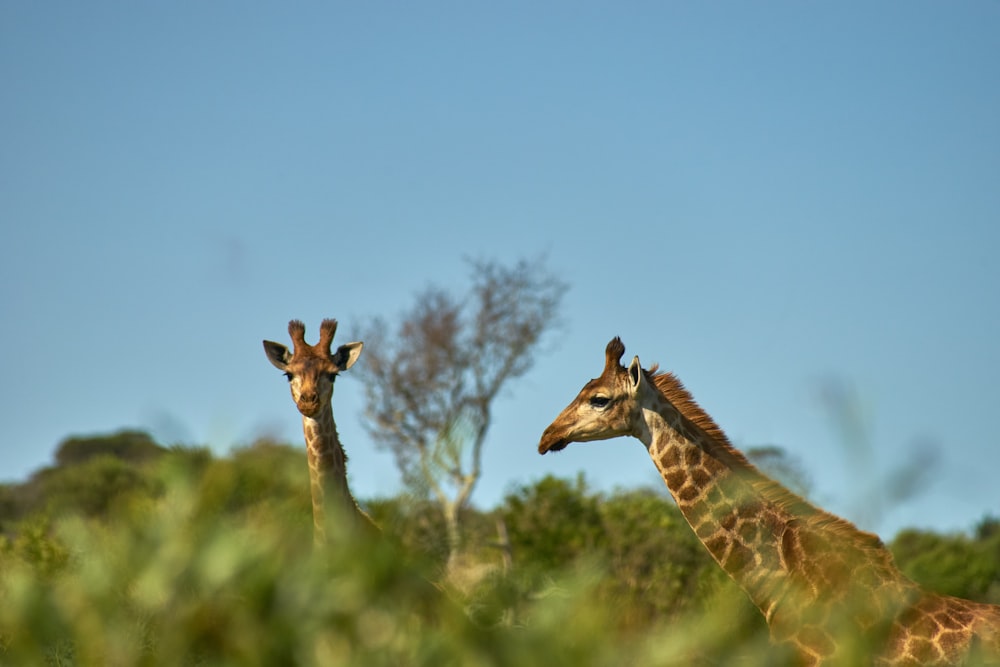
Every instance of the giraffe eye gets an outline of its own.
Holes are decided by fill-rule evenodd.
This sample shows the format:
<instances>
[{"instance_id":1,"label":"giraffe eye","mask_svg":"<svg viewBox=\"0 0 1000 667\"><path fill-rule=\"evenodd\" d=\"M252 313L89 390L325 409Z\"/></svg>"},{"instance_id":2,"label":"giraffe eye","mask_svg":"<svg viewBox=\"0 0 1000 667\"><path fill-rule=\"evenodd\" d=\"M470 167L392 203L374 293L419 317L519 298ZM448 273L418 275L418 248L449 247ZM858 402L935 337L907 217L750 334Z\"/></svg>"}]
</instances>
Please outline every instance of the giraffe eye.
<instances>
[{"instance_id":1,"label":"giraffe eye","mask_svg":"<svg viewBox=\"0 0 1000 667\"><path fill-rule=\"evenodd\" d=\"M337 373L329 373L327 376L331 383L335 381L337 377Z\"/></svg>"},{"instance_id":2,"label":"giraffe eye","mask_svg":"<svg viewBox=\"0 0 1000 667\"><path fill-rule=\"evenodd\" d=\"M293 374L290 372L286 372L283 374L289 382L291 382L293 378Z\"/></svg>"},{"instance_id":3,"label":"giraffe eye","mask_svg":"<svg viewBox=\"0 0 1000 667\"><path fill-rule=\"evenodd\" d=\"M597 408L604 408L609 404L610 400L608 397L602 396L593 396L590 400L590 406Z\"/></svg>"}]
</instances>

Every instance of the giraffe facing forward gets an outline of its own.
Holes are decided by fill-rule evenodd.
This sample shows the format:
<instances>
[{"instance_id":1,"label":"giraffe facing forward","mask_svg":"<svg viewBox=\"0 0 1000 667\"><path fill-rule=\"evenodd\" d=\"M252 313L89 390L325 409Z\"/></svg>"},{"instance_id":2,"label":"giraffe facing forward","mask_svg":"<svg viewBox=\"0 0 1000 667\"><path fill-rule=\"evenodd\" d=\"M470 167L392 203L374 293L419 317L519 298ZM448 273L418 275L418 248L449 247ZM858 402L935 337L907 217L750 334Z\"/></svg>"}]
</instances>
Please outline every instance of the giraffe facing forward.
<instances>
[{"instance_id":1,"label":"giraffe facing forward","mask_svg":"<svg viewBox=\"0 0 1000 667\"><path fill-rule=\"evenodd\" d=\"M568 444L630 435L642 441L684 517L717 563L737 582L765 617L773 642L791 646L803 665L857 664L859 655L874 664L890 666L982 664L1000 664L1000 607L926 592L899 571L880 538L814 506L762 474L738 451L673 374L642 369L636 356L627 368L620 365L625 347L617 337L607 345L603 375L590 381L544 432L539 444L539 453L564 449Z\"/></svg>"},{"instance_id":2,"label":"giraffe facing forward","mask_svg":"<svg viewBox=\"0 0 1000 667\"><path fill-rule=\"evenodd\" d=\"M363 342L352 342L339 346L335 353L331 353L331 346L338 322L333 319L325 319L321 322L319 343L311 346L304 341L305 327L301 321L293 320L287 326L295 350L291 353L284 344L264 340L263 344L268 360L287 377L293 399L302 417L310 475L315 545L326 544L329 522L332 516L353 518L362 529L376 529L368 516L361 510L350 491L347 481L346 468L347 458L339 439L332 409L332 398L335 380L340 373L350 368L357 360L363 348Z\"/></svg>"}]
</instances>

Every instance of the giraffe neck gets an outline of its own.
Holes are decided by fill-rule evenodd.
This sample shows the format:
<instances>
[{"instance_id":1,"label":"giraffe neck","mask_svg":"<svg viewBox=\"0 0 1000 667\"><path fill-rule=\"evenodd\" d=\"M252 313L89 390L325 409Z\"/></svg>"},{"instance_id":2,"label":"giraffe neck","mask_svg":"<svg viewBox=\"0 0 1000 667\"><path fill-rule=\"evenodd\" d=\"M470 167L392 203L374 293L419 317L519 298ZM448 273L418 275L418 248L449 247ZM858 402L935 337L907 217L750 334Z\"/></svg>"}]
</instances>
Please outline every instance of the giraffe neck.
<instances>
[{"instance_id":1,"label":"giraffe neck","mask_svg":"<svg viewBox=\"0 0 1000 667\"><path fill-rule=\"evenodd\" d=\"M325 543L327 523L331 515L351 517L360 511L348 487L346 469L347 457L339 440L331 404L326 404L315 418L303 417L303 427L307 449L314 523L314 539L317 544Z\"/></svg>"},{"instance_id":2,"label":"giraffe neck","mask_svg":"<svg viewBox=\"0 0 1000 667\"><path fill-rule=\"evenodd\" d=\"M852 524L818 509L760 473L734 448L711 421L688 418L659 394L643 411L638 434L686 520L714 559L747 594L767 620L773 640L793 645L805 664L817 664L844 649L843 637L863 643L886 633L888 624L920 591L894 567L891 556L876 536L857 530Z\"/></svg>"},{"instance_id":3,"label":"giraffe neck","mask_svg":"<svg viewBox=\"0 0 1000 667\"><path fill-rule=\"evenodd\" d=\"M684 422L679 413L664 401L662 405L642 411L646 430L640 437L684 517L714 559L744 590L767 618L784 577L780 547L783 533L791 518L788 511L759 496L747 475L712 449L700 446L697 440L697 428Z\"/></svg>"},{"instance_id":4,"label":"giraffe neck","mask_svg":"<svg viewBox=\"0 0 1000 667\"><path fill-rule=\"evenodd\" d=\"M927 593L901 573L876 535L861 531L848 522L811 505L756 470L697 405L674 376L647 374L654 387L639 399L640 418L632 431L644 444L688 523L719 565L739 584L765 616L774 641L790 646L802 665L857 664L860 655L880 666L927 664L961 664L963 654L980 648L1000 665L1000 607Z\"/></svg>"}]
</instances>

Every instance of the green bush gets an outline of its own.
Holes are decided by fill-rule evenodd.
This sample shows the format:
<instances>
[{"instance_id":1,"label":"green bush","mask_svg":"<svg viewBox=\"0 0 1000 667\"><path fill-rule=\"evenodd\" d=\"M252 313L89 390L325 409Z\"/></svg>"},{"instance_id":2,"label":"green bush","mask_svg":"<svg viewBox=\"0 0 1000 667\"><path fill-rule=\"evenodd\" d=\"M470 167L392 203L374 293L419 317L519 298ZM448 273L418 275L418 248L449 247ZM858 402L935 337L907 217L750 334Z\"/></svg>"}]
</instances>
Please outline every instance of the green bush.
<instances>
[{"instance_id":1,"label":"green bush","mask_svg":"<svg viewBox=\"0 0 1000 667\"><path fill-rule=\"evenodd\" d=\"M897 564L903 572L929 589L944 594L1000 604L1000 531L991 527L996 520L985 519L977 530L977 536L973 537L961 534L944 535L912 529L901 531L891 544Z\"/></svg>"},{"instance_id":2,"label":"green bush","mask_svg":"<svg viewBox=\"0 0 1000 667\"><path fill-rule=\"evenodd\" d=\"M343 530L322 552L313 549L308 477L303 448L262 441L218 459L204 449L172 448L141 462L103 453L46 469L23 485L2 486L0 506L18 508L6 518L0 544L0 665L565 665L783 665L789 657L771 645L761 615L707 554L668 496L658 490L625 490L606 495L590 491L584 479L545 478L512 490L498 509L469 510L467 572L462 586L432 583L445 578L446 539L443 522L434 503L404 496L364 503L385 534L377 539ZM1000 590L1000 522L986 518L971 536L904 531L891 544L901 568L930 589L995 602Z\"/></svg>"},{"instance_id":3,"label":"green bush","mask_svg":"<svg viewBox=\"0 0 1000 667\"><path fill-rule=\"evenodd\" d=\"M537 604L533 631L475 626L461 607L405 562L391 542L344 532L324 552L313 551L309 523L290 526L282 512L269 512L264 502L252 512L212 517L203 512L202 487L190 480L173 480L158 501L112 523L81 516L64 517L49 525L25 526L17 540L3 544L0 586L0 659L4 664L117 665L300 665L535 664L582 660L601 655L595 639L556 639L553 626L593 623L587 605L569 604L564 596Z\"/></svg>"}]
</instances>

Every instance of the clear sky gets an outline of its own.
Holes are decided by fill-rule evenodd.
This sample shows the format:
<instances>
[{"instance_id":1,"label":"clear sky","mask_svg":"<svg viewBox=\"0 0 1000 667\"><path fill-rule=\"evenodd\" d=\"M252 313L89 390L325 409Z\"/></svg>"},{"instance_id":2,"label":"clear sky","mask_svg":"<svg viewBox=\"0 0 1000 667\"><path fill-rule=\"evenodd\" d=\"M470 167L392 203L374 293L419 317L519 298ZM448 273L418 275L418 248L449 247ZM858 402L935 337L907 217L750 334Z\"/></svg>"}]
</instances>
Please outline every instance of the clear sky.
<instances>
[{"instance_id":1,"label":"clear sky","mask_svg":"<svg viewBox=\"0 0 1000 667\"><path fill-rule=\"evenodd\" d=\"M48 3L0 3L0 346L6 357L0 377L0 480L19 480L47 463L63 437L137 427L168 443L208 444L220 454L263 433L302 443L301 425L282 376L265 360L261 339L285 340L288 319L303 318L312 340L323 316L341 320L340 342L367 316L397 317L426 284L464 290L468 257L513 261L545 254L551 269L568 283L564 327L534 369L499 400L475 503L491 507L515 484L582 471L597 489L661 484L642 446L633 440L581 444L543 458L535 452L540 433L588 379L600 373L606 341L621 334L630 355L676 372L738 446L780 445L802 464L822 505L888 537L903 525L962 531L1000 509L1000 438L993 431L1000 392L1000 2L790 2ZM399 475L362 428L363 387L347 373L333 400L355 491L361 498L396 493ZM832 383L855 398L863 417L862 448L823 401ZM916 466L928 471L916 497L900 505L885 500L894 471Z\"/></svg>"}]
</instances>

